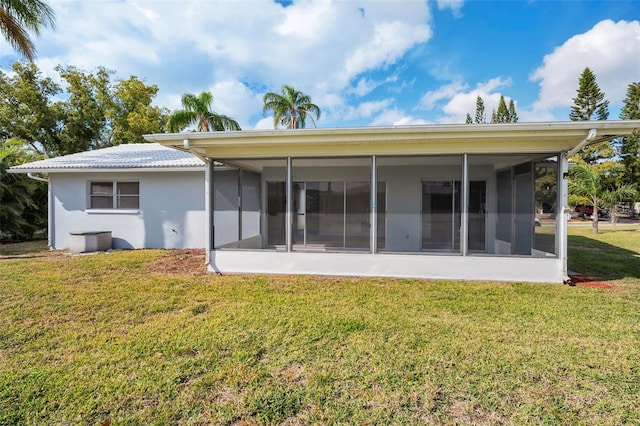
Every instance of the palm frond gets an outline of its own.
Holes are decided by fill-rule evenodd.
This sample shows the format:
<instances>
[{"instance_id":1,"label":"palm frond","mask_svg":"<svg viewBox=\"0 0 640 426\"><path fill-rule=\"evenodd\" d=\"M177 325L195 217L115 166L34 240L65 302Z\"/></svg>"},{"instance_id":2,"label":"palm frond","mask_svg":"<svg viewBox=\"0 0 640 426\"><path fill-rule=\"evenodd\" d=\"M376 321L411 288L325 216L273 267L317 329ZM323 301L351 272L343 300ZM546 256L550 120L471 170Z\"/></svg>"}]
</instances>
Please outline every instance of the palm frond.
<instances>
[{"instance_id":1,"label":"palm frond","mask_svg":"<svg viewBox=\"0 0 640 426\"><path fill-rule=\"evenodd\" d=\"M167 123L167 130L172 133L179 132L195 122L197 118L196 114L192 111L186 110L177 110L169 116Z\"/></svg>"}]
</instances>

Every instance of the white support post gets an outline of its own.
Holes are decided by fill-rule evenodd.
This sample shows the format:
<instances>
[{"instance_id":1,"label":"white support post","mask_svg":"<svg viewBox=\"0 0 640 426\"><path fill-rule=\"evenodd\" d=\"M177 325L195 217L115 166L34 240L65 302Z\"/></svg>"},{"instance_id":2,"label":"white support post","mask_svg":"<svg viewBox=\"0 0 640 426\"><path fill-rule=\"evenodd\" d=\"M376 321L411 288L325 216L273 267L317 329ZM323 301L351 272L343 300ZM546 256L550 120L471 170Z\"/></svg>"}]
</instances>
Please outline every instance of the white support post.
<instances>
[{"instance_id":1,"label":"white support post","mask_svg":"<svg viewBox=\"0 0 640 426\"><path fill-rule=\"evenodd\" d=\"M286 204L285 202L286 210L285 218L286 226L286 251L291 253L292 249L292 236L293 214L292 178L292 161L291 157L287 157L286 170Z\"/></svg>"},{"instance_id":2,"label":"white support post","mask_svg":"<svg viewBox=\"0 0 640 426\"><path fill-rule=\"evenodd\" d=\"M568 260L567 246L568 230L568 222L570 211L568 204L568 157L566 152L562 152L558 157L557 190L558 196L556 214L556 238L557 256L561 259L563 266L563 273L565 281L569 280L567 259Z\"/></svg>"},{"instance_id":3,"label":"white support post","mask_svg":"<svg viewBox=\"0 0 640 426\"><path fill-rule=\"evenodd\" d=\"M206 251L206 258L208 263L210 257L210 251L215 248L214 240L215 236L214 227L214 163L212 159L207 159L205 171L205 208L207 236Z\"/></svg>"},{"instance_id":4,"label":"white support post","mask_svg":"<svg viewBox=\"0 0 640 426\"><path fill-rule=\"evenodd\" d=\"M377 223L378 219L377 214L377 160L376 155L372 155L371 164L371 184L370 186L371 190L370 235L370 250L373 255L377 252Z\"/></svg>"},{"instance_id":5,"label":"white support post","mask_svg":"<svg viewBox=\"0 0 640 426\"><path fill-rule=\"evenodd\" d=\"M461 206L461 218L460 241L460 249L463 256L468 256L468 220L469 216L468 212L469 200L469 184L468 161L468 154L464 153L462 161L462 183Z\"/></svg>"}]
</instances>

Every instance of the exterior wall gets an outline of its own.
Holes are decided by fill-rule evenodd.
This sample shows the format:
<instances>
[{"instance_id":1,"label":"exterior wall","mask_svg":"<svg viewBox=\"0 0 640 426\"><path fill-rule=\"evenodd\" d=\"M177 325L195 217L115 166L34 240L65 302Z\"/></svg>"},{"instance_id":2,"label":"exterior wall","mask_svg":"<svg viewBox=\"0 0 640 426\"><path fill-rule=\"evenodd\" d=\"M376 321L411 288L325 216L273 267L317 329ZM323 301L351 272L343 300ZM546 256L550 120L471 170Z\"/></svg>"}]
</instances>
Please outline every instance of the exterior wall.
<instances>
[{"instance_id":1,"label":"exterior wall","mask_svg":"<svg viewBox=\"0 0 640 426\"><path fill-rule=\"evenodd\" d=\"M53 237L51 243L53 249L69 249L69 232L112 231L113 248L205 248L207 237L206 227L204 175L204 171L182 172L168 172L155 172L56 173L51 174L53 227ZM140 208L136 210L88 210L88 182L93 180L131 180L140 182Z\"/></svg>"},{"instance_id":2,"label":"exterior wall","mask_svg":"<svg viewBox=\"0 0 640 426\"><path fill-rule=\"evenodd\" d=\"M374 276L445 279L509 281L561 283L565 280L562 266L563 260L555 258L468 256L405 254L316 253L308 252L243 251L233 250L229 251L212 251L210 255L210 271L229 273L317 274L321 275Z\"/></svg>"}]
</instances>

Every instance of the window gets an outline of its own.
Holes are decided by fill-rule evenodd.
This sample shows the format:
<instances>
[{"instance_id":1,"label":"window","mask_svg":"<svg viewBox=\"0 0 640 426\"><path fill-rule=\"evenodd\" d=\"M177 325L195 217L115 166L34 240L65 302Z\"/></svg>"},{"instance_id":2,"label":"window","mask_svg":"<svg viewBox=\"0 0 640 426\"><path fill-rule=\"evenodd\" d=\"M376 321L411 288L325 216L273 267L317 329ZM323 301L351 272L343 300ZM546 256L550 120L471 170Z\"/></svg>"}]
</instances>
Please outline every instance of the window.
<instances>
[{"instance_id":1,"label":"window","mask_svg":"<svg viewBox=\"0 0 640 426\"><path fill-rule=\"evenodd\" d=\"M90 209L139 209L139 182L116 182L90 182Z\"/></svg>"}]
</instances>

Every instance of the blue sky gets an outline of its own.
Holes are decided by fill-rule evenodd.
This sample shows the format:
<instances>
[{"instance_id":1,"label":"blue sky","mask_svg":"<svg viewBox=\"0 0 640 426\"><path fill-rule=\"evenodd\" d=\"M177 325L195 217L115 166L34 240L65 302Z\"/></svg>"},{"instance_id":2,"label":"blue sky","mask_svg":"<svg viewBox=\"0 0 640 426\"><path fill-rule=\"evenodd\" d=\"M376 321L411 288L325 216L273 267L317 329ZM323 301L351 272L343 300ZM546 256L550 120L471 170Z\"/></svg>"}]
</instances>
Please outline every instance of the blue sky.
<instances>
[{"instance_id":1,"label":"blue sky","mask_svg":"<svg viewBox=\"0 0 640 426\"><path fill-rule=\"evenodd\" d=\"M101 65L114 70L121 79L134 75L160 87L155 103L173 109L179 108L181 94L209 90L215 95L213 109L236 118L244 129L273 127L273 119L262 115L262 95L267 91L278 91L285 83L309 94L322 111L319 127L453 123L462 123L467 112L474 114L476 95L484 97L489 116L501 96L515 101L521 121L546 121L567 120L581 70L590 66L610 103L610 119L617 119L629 82L640 81L640 1L490 1L478 0L398 1L384 0L348 1L317 0L295 1L249 0L226 1L200 0L49 0L57 15L57 30L45 29L36 41L39 56L36 62L44 73L55 76L55 65L74 65L90 71ZM19 58L2 39L0 43L0 69L8 73L13 62Z\"/></svg>"}]
</instances>

